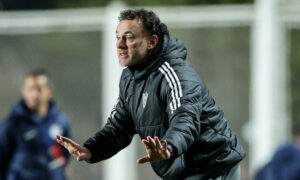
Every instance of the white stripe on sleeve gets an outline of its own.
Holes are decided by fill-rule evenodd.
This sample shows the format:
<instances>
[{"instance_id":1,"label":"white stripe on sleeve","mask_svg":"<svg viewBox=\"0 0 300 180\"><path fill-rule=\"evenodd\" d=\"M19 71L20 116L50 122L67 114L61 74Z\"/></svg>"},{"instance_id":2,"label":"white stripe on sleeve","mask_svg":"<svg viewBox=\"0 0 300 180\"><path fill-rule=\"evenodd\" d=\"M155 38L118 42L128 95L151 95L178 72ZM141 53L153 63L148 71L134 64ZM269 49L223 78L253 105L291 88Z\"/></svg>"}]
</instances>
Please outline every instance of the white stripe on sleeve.
<instances>
[{"instance_id":1,"label":"white stripe on sleeve","mask_svg":"<svg viewBox=\"0 0 300 180\"><path fill-rule=\"evenodd\" d=\"M164 74L165 77L171 89L172 102L171 102L170 107L171 111L173 108L174 110L176 106L176 102L174 92L174 88L170 80L165 71L161 68L159 68L160 72L163 74ZM172 105L173 102L173 107Z\"/></svg>"},{"instance_id":2,"label":"white stripe on sleeve","mask_svg":"<svg viewBox=\"0 0 300 180\"><path fill-rule=\"evenodd\" d=\"M175 90L175 96L177 103L177 107L180 107L181 106L179 96L177 84L175 81L175 77L174 79L173 75L168 68L164 65L162 65L162 66L165 71L166 73L167 71L167 76L168 76L170 80L171 78L172 86L174 87L173 90Z\"/></svg>"}]
</instances>

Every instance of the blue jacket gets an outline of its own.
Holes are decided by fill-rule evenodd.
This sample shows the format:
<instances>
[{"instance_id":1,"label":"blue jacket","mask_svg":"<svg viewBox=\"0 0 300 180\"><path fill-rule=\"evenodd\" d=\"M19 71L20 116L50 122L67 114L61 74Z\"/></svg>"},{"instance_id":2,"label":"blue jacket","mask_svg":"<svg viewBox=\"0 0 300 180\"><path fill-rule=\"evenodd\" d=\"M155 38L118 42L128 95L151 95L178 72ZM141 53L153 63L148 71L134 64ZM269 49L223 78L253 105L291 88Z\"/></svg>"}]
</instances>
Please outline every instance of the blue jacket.
<instances>
[{"instance_id":1,"label":"blue jacket","mask_svg":"<svg viewBox=\"0 0 300 180\"><path fill-rule=\"evenodd\" d=\"M0 180L65 180L64 170L69 154L65 149L56 143L55 134L59 134L68 137L70 136L69 124L67 116L57 109L53 101L49 101L49 109L47 115L43 118L40 117L30 112L26 106L23 99L14 106L9 116L0 126Z\"/></svg>"},{"instance_id":2,"label":"blue jacket","mask_svg":"<svg viewBox=\"0 0 300 180\"><path fill-rule=\"evenodd\" d=\"M292 144L286 144L286 145L280 148L275 154L272 160L257 173L255 180L299 180L300 178L300 149Z\"/></svg>"}]
</instances>

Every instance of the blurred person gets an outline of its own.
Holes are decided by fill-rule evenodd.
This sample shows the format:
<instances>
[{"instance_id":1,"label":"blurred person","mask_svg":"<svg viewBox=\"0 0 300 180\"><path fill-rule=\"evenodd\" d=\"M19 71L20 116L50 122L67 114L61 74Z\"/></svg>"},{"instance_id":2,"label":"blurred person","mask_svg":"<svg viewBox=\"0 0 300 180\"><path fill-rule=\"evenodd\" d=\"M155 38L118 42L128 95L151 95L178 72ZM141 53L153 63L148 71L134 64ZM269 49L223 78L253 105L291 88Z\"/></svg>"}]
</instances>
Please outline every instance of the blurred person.
<instances>
[{"instance_id":1,"label":"blurred person","mask_svg":"<svg viewBox=\"0 0 300 180\"><path fill-rule=\"evenodd\" d=\"M6 120L0 124L0 180L65 180L64 170L69 156L69 152L56 142L55 134L59 134L70 138L70 133L69 124L67 116L58 109L52 99L52 92L51 81L47 72L42 69L36 69L29 73L25 78L22 90L23 97L12 109L10 114Z\"/></svg>"},{"instance_id":2,"label":"blurred person","mask_svg":"<svg viewBox=\"0 0 300 180\"><path fill-rule=\"evenodd\" d=\"M80 161L84 160L90 163L98 162L109 158L130 144L134 135L139 133L148 155L137 160L138 163L150 162L153 169L157 175L164 179L178 180L202 180L215 179L236 180L240 179L240 171L239 162L244 158L245 154L235 135L230 129L222 111L216 104L204 83L194 69L185 61L187 53L186 49L182 42L169 34L167 26L160 21L156 14L151 11L140 9L132 10L121 11L116 32L118 57L120 65L125 66L121 76L119 97L104 128L90 138L81 146L68 138L57 135L57 141L68 149L70 153Z\"/></svg>"},{"instance_id":3,"label":"blurred person","mask_svg":"<svg viewBox=\"0 0 300 180\"><path fill-rule=\"evenodd\" d=\"M292 134L293 134L292 140L281 147L276 151L273 157L264 167L260 169L256 175L255 180L299 180L300 178L300 124L296 124L298 125L293 126Z\"/></svg>"}]
</instances>

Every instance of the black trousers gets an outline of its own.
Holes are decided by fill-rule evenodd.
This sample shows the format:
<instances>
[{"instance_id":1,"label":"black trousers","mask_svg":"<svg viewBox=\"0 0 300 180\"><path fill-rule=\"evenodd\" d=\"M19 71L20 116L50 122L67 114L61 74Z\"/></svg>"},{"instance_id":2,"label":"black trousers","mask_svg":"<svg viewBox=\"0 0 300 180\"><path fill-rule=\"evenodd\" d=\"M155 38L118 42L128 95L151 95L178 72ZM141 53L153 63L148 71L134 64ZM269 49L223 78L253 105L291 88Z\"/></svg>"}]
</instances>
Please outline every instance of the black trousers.
<instances>
[{"instance_id":1,"label":"black trousers","mask_svg":"<svg viewBox=\"0 0 300 180\"><path fill-rule=\"evenodd\" d=\"M238 164L236 165L228 171L222 175L216 178L211 179L213 178L208 179L201 174L195 174L188 177L183 180L240 180L240 165Z\"/></svg>"}]
</instances>

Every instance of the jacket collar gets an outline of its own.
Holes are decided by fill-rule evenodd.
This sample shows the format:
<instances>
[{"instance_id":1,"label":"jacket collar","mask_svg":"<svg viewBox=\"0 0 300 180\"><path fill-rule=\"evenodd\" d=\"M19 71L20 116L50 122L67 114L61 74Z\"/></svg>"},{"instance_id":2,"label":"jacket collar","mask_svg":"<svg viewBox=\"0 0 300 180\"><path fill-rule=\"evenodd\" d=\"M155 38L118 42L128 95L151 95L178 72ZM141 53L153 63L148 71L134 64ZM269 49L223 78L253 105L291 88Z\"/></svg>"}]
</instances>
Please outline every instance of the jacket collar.
<instances>
[{"instance_id":1,"label":"jacket collar","mask_svg":"<svg viewBox=\"0 0 300 180\"><path fill-rule=\"evenodd\" d=\"M128 67L135 79L142 79L152 72L158 69L158 67L162 65L165 61L169 61L171 59L176 59L178 58L184 60L186 59L187 52L185 47L183 43L179 40L173 36L169 34L168 34L159 40L158 44L154 49L148 59L143 65L136 67Z\"/></svg>"},{"instance_id":2,"label":"jacket collar","mask_svg":"<svg viewBox=\"0 0 300 180\"><path fill-rule=\"evenodd\" d=\"M35 116L35 114L30 111L28 107L27 107L24 99L22 98L13 108L10 116L13 117L23 117L27 119L31 119L32 116ZM54 100L51 99L49 102L48 112L44 118L48 119L46 118L48 117L56 114L58 110L55 106L55 104Z\"/></svg>"}]
</instances>

